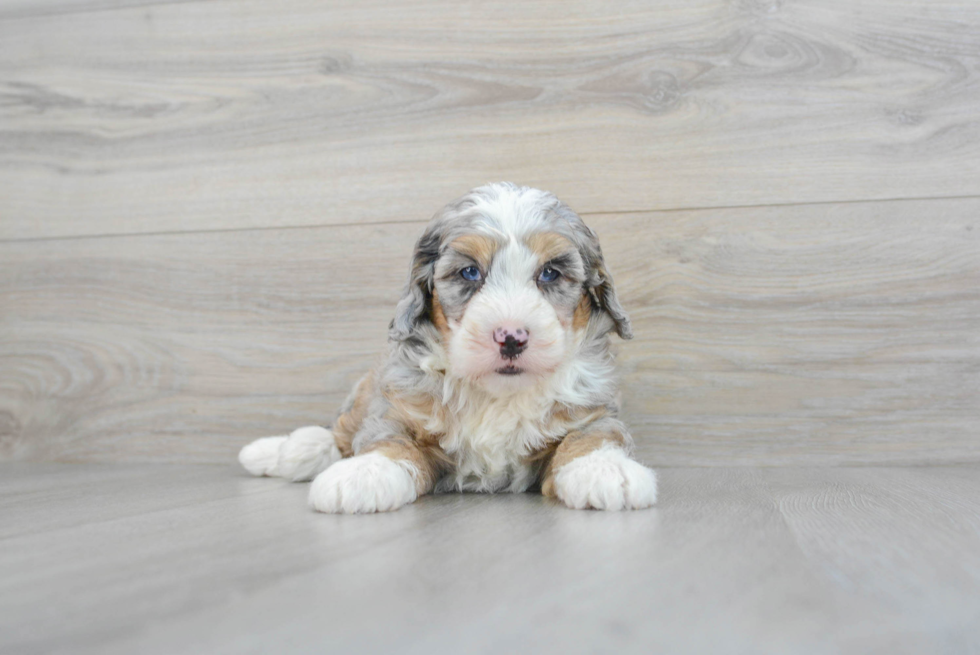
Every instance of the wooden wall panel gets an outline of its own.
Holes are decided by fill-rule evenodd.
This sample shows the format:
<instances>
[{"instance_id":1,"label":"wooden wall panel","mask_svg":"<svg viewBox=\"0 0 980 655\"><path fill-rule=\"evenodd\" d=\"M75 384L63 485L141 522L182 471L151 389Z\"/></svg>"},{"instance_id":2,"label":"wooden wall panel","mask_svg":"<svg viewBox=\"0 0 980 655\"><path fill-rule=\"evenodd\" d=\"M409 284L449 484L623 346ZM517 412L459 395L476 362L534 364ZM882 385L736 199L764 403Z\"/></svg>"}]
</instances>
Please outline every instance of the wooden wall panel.
<instances>
[{"instance_id":1,"label":"wooden wall panel","mask_svg":"<svg viewBox=\"0 0 980 655\"><path fill-rule=\"evenodd\" d=\"M645 459L656 465L920 463L980 461L980 198L659 212L592 216L638 337L619 346L626 412ZM412 243L423 223L389 224L0 243L0 457L68 460L232 462L237 448L252 438L330 419L349 386L384 346L386 327L405 277Z\"/></svg>"},{"instance_id":2,"label":"wooden wall panel","mask_svg":"<svg viewBox=\"0 0 980 655\"><path fill-rule=\"evenodd\" d=\"M980 4L964 0L895 3L887 0L624 2L496 2L349 0L345 2L240 0L159 3L70 0L36 3L0 2L0 239L424 220L445 201L484 181L506 179L550 189L584 213L980 194Z\"/></svg>"}]
</instances>

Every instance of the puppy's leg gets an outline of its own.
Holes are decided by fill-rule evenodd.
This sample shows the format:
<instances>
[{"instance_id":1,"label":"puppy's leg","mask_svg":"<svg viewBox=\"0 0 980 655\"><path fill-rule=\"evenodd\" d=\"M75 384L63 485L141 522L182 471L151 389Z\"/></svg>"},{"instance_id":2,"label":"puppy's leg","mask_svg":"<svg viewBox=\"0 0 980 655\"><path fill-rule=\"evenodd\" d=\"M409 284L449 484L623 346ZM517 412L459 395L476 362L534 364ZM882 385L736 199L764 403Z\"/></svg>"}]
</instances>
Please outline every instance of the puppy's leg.
<instances>
[{"instance_id":1,"label":"puppy's leg","mask_svg":"<svg viewBox=\"0 0 980 655\"><path fill-rule=\"evenodd\" d=\"M340 450L331 431L319 426L307 426L294 431L287 437L282 436L261 438L245 446L239 453L239 461L248 472L258 476L270 476L281 477L295 481L306 481L310 480L342 457Z\"/></svg>"},{"instance_id":2,"label":"puppy's leg","mask_svg":"<svg viewBox=\"0 0 980 655\"><path fill-rule=\"evenodd\" d=\"M631 459L632 439L619 421L603 420L578 431L570 432L556 448L553 456L543 470L541 488L544 495L557 498L569 507L577 509L591 508L605 510L639 509L652 506L656 502L657 486L655 471Z\"/></svg>"},{"instance_id":3,"label":"puppy's leg","mask_svg":"<svg viewBox=\"0 0 980 655\"><path fill-rule=\"evenodd\" d=\"M355 456L339 461L317 476L310 489L309 504L314 510L330 513L366 513L395 510L405 504L413 502L420 496L432 491L442 465L437 453L407 438L390 438L370 444Z\"/></svg>"}]
</instances>

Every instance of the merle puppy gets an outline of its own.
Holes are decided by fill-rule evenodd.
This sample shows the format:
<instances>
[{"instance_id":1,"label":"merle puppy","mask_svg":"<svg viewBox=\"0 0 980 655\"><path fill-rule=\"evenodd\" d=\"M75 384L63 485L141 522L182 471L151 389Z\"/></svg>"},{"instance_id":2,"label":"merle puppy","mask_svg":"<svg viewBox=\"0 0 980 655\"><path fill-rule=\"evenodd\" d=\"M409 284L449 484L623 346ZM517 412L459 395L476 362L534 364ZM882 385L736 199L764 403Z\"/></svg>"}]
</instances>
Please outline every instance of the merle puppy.
<instances>
[{"instance_id":1,"label":"merle puppy","mask_svg":"<svg viewBox=\"0 0 980 655\"><path fill-rule=\"evenodd\" d=\"M613 360L609 352L609 334L631 339L631 324L619 301L595 234L577 215L550 193L502 182L477 188L438 212L416 244L408 284L394 312L387 355L381 364L358 382L331 429L304 426L287 436L261 438L242 449L239 460L250 473L312 481L309 504L321 512L358 513L394 510L424 494L445 491L522 492L533 487L573 508L614 510L650 507L656 500L656 473L632 459L633 439L619 418Z\"/></svg>"}]
</instances>

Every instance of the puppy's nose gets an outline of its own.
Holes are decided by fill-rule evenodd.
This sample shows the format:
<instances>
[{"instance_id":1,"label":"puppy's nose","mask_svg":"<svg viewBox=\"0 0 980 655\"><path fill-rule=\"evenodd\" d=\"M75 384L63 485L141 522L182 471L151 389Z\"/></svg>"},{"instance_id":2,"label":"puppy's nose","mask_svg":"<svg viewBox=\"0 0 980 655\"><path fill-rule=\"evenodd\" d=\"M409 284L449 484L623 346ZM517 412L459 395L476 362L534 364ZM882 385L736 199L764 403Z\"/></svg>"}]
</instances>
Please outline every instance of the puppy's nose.
<instances>
[{"instance_id":1,"label":"puppy's nose","mask_svg":"<svg viewBox=\"0 0 980 655\"><path fill-rule=\"evenodd\" d=\"M513 359L526 349L529 335L527 330L522 328L516 328L502 327L494 330L494 340L500 347L500 352L503 357Z\"/></svg>"}]
</instances>

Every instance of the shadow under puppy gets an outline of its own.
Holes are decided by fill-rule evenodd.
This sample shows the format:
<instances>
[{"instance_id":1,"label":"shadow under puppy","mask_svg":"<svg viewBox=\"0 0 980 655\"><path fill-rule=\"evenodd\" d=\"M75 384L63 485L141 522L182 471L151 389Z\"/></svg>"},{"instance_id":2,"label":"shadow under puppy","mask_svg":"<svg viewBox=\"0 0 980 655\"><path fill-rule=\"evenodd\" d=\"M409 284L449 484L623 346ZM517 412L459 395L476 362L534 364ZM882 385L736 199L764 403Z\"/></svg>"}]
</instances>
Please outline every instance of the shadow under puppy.
<instances>
[{"instance_id":1,"label":"shadow under puppy","mask_svg":"<svg viewBox=\"0 0 980 655\"><path fill-rule=\"evenodd\" d=\"M261 438L242 449L238 459L249 473L313 481L308 502L318 512L357 513L394 510L424 494L446 491L522 492L534 486L570 507L612 510L643 508L656 503L656 473L632 459L633 439L620 419L609 336L613 330L626 340L632 336L629 320L619 302L595 233L571 210L550 193L502 182L477 188L438 212L416 244L409 281L390 327L389 349L383 362L358 382L331 429L304 426L288 436Z\"/></svg>"}]
</instances>

